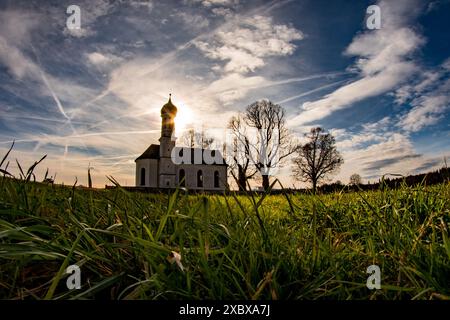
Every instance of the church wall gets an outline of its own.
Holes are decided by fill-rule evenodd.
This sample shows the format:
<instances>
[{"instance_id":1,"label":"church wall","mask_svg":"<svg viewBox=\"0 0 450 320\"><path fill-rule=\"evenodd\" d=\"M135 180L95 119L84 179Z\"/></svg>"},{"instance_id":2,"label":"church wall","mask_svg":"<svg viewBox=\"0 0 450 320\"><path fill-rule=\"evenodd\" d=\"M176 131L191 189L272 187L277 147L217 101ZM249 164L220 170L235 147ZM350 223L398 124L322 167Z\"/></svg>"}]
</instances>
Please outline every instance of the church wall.
<instances>
[{"instance_id":1,"label":"church wall","mask_svg":"<svg viewBox=\"0 0 450 320\"><path fill-rule=\"evenodd\" d=\"M158 179L158 160L154 159L149 159L149 173L148 177L149 181L149 187L157 187Z\"/></svg>"},{"instance_id":2,"label":"church wall","mask_svg":"<svg viewBox=\"0 0 450 320\"><path fill-rule=\"evenodd\" d=\"M217 168L220 174L220 178L219 182L221 189L225 190L228 186L228 172L227 170L228 168L229 167L221 165L223 166L216 166L219 168Z\"/></svg>"},{"instance_id":3,"label":"church wall","mask_svg":"<svg viewBox=\"0 0 450 320\"><path fill-rule=\"evenodd\" d=\"M185 169L185 184L186 188L194 190L204 189L207 190L224 190L226 186L227 176L227 167L222 165L180 165L176 166L176 183L178 186L180 179L179 173L181 169ZM197 187L197 172L202 169L203 177L203 187ZM214 174L215 170L219 172L219 188L214 188Z\"/></svg>"},{"instance_id":4,"label":"church wall","mask_svg":"<svg viewBox=\"0 0 450 320\"><path fill-rule=\"evenodd\" d=\"M226 188L227 176L227 167L222 165L172 165L171 171L176 175L163 174L161 176L159 170L164 163L171 162L170 159L164 159L165 161L154 159L141 159L136 161L136 165L135 186L141 186L141 169L145 168L145 187L169 187L165 185L162 185L164 181L158 186L158 181L165 178L170 179L170 187L176 187L180 180L179 173L181 168L185 170L185 185L188 189L197 190L223 190ZM202 170L203 176L203 187L197 187L197 174L198 170ZM219 171L219 188L214 187L214 175L215 171Z\"/></svg>"},{"instance_id":5,"label":"church wall","mask_svg":"<svg viewBox=\"0 0 450 320\"><path fill-rule=\"evenodd\" d=\"M172 188L176 187L175 176L176 171L175 165L170 158L160 158L159 163L159 187L164 188Z\"/></svg>"},{"instance_id":6,"label":"church wall","mask_svg":"<svg viewBox=\"0 0 450 320\"><path fill-rule=\"evenodd\" d=\"M141 173L141 169L144 168L145 170L145 187L157 187L158 175L158 160L156 159L141 159L136 161L136 186L141 186L141 179L140 175Z\"/></svg>"}]
</instances>

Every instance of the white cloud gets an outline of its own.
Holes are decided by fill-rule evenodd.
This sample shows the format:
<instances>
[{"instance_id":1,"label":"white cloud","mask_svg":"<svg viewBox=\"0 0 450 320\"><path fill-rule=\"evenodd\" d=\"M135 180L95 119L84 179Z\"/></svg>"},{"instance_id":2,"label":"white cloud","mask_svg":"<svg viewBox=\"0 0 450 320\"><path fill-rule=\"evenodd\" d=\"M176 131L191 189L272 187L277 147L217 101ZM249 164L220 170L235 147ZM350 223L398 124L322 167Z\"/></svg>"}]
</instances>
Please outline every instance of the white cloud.
<instances>
[{"instance_id":1,"label":"white cloud","mask_svg":"<svg viewBox=\"0 0 450 320\"><path fill-rule=\"evenodd\" d=\"M356 133L350 132L344 129L330 130L336 138L338 151L342 152L345 161L336 179L346 182L352 173L359 173L368 180L374 181L385 174L391 173L407 175L430 170L435 169L442 164L435 155L431 156L418 154L414 147L410 137L406 134L393 131L394 119L386 117L376 122L363 124L360 132Z\"/></svg>"},{"instance_id":2,"label":"white cloud","mask_svg":"<svg viewBox=\"0 0 450 320\"><path fill-rule=\"evenodd\" d=\"M68 29L64 22L64 27L63 34L73 36L78 38L82 38L91 36L97 34L96 30L93 26L97 19L110 13L116 4L113 2L106 0L99 0L95 1L86 1L76 5L80 6L81 22L81 29Z\"/></svg>"},{"instance_id":3,"label":"white cloud","mask_svg":"<svg viewBox=\"0 0 450 320\"><path fill-rule=\"evenodd\" d=\"M11 74L20 79L26 76L35 76L38 72L38 68L35 63L28 58L16 47L9 45L8 41L0 35L0 63L6 66Z\"/></svg>"},{"instance_id":4,"label":"white cloud","mask_svg":"<svg viewBox=\"0 0 450 320\"><path fill-rule=\"evenodd\" d=\"M205 28L209 26L209 20L206 18L200 15L196 14L192 14L185 12L182 11L175 13L174 16L181 19L189 30L200 30Z\"/></svg>"},{"instance_id":5,"label":"white cloud","mask_svg":"<svg viewBox=\"0 0 450 320\"><path fill-rule=\"evenodd\" d=\"M235 6L239 4L239 0L191 0L191 2L196 3L201 3L204 7L223 6L231 7Z\"/></svg>"},{"instance_id":6,"label":"white cloud","mask_svg":"<svg viewBox=\"0 0 450 320\"><path fill-rule=\"evenodd\" d=\"M408 84L406 85L404 85L397 89L394 94L395 98L395 103L400 105L405 103L406 102L411 98L412 94L412 86Z\"/></svg>"},{"instance_id":7,"label":"white cloud","mask_svg":"<svg viewBox=\"0 0 450 320\"><path fill-rule=\"evenodd\" d=\"M425 72L423 75L424 79L416 85L414 86L413 90L414 90L416 94L422 93L424 91L432 85L439 79L441 75L437 72Z\"/></svg>"},{"instance_id":8,"label":"white cloud","mask_svg":"<svg viewBox=\"0 0 450 320\"><path fill-rule=\"evenodd\" d=\"M446 67L446 61L441 66L434 71L426 71L419 75L416 83L401 87L396 92L396 102L400 104L409 103L413 108L405 114L401 116L397 125L408 132L417 132L423 128L434 124L438 122L450 108L450 78L443 80L448 74Z\"/></svg>"},{"instance_id":9,"label":"white cloud","mask_svg":"<svg viewBox=\"0 0 450 320\"><path fill-rule=\"evenodd\" d=\"M246 73L250 71L255 71L255 69L264 66L264 60L246 51L233 47L227 46L211 49L209 45L205 42L197 43L197 47L201 50L207 53L208 58L223 60L229 60L229 62L225 65L224 70L228 72Z\"/></svg>"},{"instance_id":10,"label":"white cloud","mask_svg":"<svg viewBox=\"0 0 450 320\"><path fill-rule=\"evenodd\" d=\"M448 58L443 62L442 67L446 70L450 71L450 57Z\"/></svg>"},{"instance_id":11,"label":"white cloud","mask_svg":"<svg viewBox=\"0 0 450 320\"><path fill-rule=\"evenodd\" d=\"M291 125L300 125L322 119L337 110L349 107L356 102L391 91L407 80L420 69L411 56L424 42L423 38L407 25L415 14L413 3L406 1L391 2L383 1L379 3L383 17L382 29L374 31L370 30L356 36L346 50L345 54L359 57L350 70L357 70L361 78L336 90L319 100L305 103L301 106L304 111L290 121Z\"/></svg>"},{"instance_id":12,"label":"white cloud","mask_svg":"<svg viewBox=\"0 0 450 320\"><path fill-rule=\"evenodd\" d=\"M41 17L37 14L13 10L7 10L0 13L0 63L6 66L11 74L20 79L24 77L32 77L37 75L39 69L35 63L28 57L22 53L22 48L29 45L31 38L31 34L41 20Z\"/></svg>"},{"instance_id":13,"label":"white cloud","mask_svg":"<svg viewBox=\"0 0 450 320\"><path fill-rule=\"evenodd\" d=\"M259 76L245 77L237 73L233 73L225 76L213 82L206 88L205 93L217 96L220 100L222 102L227 105L237 100L246 96L249 90L263 86L269 83L265 78Z\"/></svg>"},{"instance_id":14,"label":"white cloud","mask_svg":"<svg viewBox=\"0 0 450 320\"><path fill-rule=\"evenodd\" d=\"M42 17L36 13L32 12L28 12L16 10L5 10L0 12L0 34L5 37L12 46L21 47L25 45L28 45L31 40L31 31L35 30L38 25L42 22Z\"/></svg>"},{"instance_id":15,"label":"white cloud","mask_svg":"<svg viewBox=\"0 0 450 320\"><path fill-rule=\"evenodd\" d=\"M98 52L94 52L87 54L87 56L88 60L93 64L98 65L108 64L107 63L111 62L111 59L108 57Z\"/></svg>"},{"instance_id":16,"label":"white cloud","mask_svg":"<svg viewBox=\"0 0 450 320\"><path fill-rule=\"evenodd\" d=\"M333 113L334 111L339 110L363 99L384 93L391 89L407 76L412 74L416 68L414 64L408 63L398 63L388 68L389 69L372 76L365 77L342 87L338 89L324 98L313 102L307 102L303 104L303 112L290 121L291 126L303 124L321 119Z\"/></svg>"},{"instance_id":17,"label":"white cloud","mask_svg":"<svg viewBox=\"0 0 450 320\"><path fill-rule=\"evenodd\" d=\"M143 7L147 7L149 11L152 11L154 5L152 1L148 0L138 1L135 0L131 1L126 2L131 5L133 7L140 9Z\"/></svg>"},{"instance_id":18,"label":"white cloud","mask_svg":"<svg viewBox=\"0 0 450 320\"><path fill-rule=\"evenodd\" d=\"M292 27L285 25L274 24L271 17L257 16L250 17L241 17L236 20L237 24L231 24L227 27L216 32L211 41L196 41L195 44L207 57L215 60L226 61L224 68L224 72L235 72L243 74L257 69L265 65L264 58L272 56L283 56L292 54L295 49L295 46L292 41L303 39L303 34L298 30Z\"/></svg>"},{"instance_id":19,"label":"white cloud","mask_svg":"<svg viewBox=\"0 0 450 320\"><path fill-rule=\"evenodd\" d=\"M123 62L124 59L113 54L109 53L93 52L89 52L91 53L86 53L86 56L89 62L97 67L101 70L106 70L110 69L120 63Z\"/></svg>"},{"instance_id":20,"label":"white cloud","mask_svg":"<svg viewBox=\"0 0 450 320\"><path fill-rule=\"evenodd\" d=\"M412 100L419 96L432 87L436 85L436 83L442 76L441 72L437 71L424 71L417 75L416 81L410 81L410 83L404 85L398 88L394 93L395 98L395 102L400 105Z\"/></svg>"},{"instance_id":21,"label":"white cloud","mask_svg":"<svg viewBox=\"0 0 450 320\"><path fill-rule=\"evenodd\" d=\"M430 96L424 96L417 99L413 102L417 105L412 108L401 120L399 124L404 130L413 132L418 131L427 126L437 123L443 117L443 113L450 108L450 96L447 94L440 94L442 95Z\"/></svg>"},{"instance_id":22,"label":"white cloud","mask_svg":"<svg viewBox=\"0 0 450 320\"><path fill-rule=\"evenodd\" d=\"M372 133L379 133L387 130L390 125L392 124L392 119L389 117L387 116L378 121L373 123L366 123L362 125L364 131Z\"/></svg>"},{"instance_id":23,"label":"white cloud","mask_svg":"<svg viewBox=\"0 0 450 320\"><path fill-rule=\"evenodd\" d=\"M65 28L63 32L64 35L67 36L72 36L78 38L83 38L92 36L96 34L96 32L91 27L85 26L84 27L77 29L69 29Z\"/></svg>"},{"instance_id":24,"label":"white cloud","mask_svg":"<svg viewBox=\"0 0 450 320\"><path fill-rule=\"evenodd\" d=\"M227 8L220 7L218 8L214 8L211 10L214 15L218 16L222 16L228 18L228 17L232 17L234 13L233 12L231 9Z\"/></svg>"}]
</instances>

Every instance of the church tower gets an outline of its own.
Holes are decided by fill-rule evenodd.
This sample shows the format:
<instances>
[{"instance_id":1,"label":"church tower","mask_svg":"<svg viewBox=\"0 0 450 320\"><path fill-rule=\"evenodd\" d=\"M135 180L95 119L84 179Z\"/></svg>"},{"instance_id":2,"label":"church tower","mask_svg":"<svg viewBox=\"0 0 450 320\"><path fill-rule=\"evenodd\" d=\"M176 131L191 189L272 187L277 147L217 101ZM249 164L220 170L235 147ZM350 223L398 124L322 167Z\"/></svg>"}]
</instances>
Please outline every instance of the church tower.
<instances>
[{"instance_id":1,"label":"church tower","mask_svg":"<svg viewBox=\"0 0 450 320\"><path fill-rule=\"evenodd\" d=\"M161 132L159 154L160 158L159 165L159 188L172 188L176 186L176 180L175 182L176 172L175 165L171 158L171 152L175 145L175 137L174 132L175 126L174 119L176 115L177 111L176 106L172 104L171 99L171 95L169 95L169 99L167 103L162 107L161 112L162 123Z\"/></svg>"}]
</instances>

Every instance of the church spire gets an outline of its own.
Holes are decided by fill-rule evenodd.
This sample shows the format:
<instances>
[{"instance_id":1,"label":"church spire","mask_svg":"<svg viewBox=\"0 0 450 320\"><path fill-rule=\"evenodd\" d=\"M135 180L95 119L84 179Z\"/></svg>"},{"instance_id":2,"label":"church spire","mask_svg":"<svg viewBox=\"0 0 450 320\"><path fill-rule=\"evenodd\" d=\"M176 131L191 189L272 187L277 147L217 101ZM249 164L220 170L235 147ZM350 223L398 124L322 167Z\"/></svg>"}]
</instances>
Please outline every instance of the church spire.
<instances>
[{"instance_id":1,"label":"church spire","mask_svg":"<svg viewBox=\"0 0 450 320\"><path fill-rule=\"evenodd\" d=\"M161 137L167 137L171 138L174 132L175 127L175 123L174 118L176 117L177 111L177 107L172 103L171 98L171 94L169 94L169 99L167 103L162 107L161 112L162 123L161 132Z\"/></svg>"}]
</instances>

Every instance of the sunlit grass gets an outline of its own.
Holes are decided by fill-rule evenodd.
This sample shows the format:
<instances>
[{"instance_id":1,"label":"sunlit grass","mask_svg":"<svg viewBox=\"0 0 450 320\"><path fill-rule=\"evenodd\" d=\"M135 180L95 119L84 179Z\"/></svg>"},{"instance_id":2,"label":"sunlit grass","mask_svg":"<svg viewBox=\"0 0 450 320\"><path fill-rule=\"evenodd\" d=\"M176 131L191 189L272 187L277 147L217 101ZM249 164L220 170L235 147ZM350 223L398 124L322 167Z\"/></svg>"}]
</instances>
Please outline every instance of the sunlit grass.
<instances>
[{"instance_id":1,"label":"sunlit grass","mask_svg":"<svg viewBox=\"0 0 450 320\"><path fill-rule=\"evenodd\" d=\"M47 185L2 177L0 184L0 298L15 299L75 299L95 298L118 299L444 299L450 298L450 242L448 238L450 223L449 201L450 185L404 187L394 190L383 188L377 191L320 195L188 195L180 190L168 195L132 193L119 187L113 190L93 190ZM82 289L67 290L65 266L76 263L81 267ZM380 265L382 290L366 289L366 268L372 264ZM183 270L169 259L172 250L180 254Z\"/></svg>"}]
</instances>

